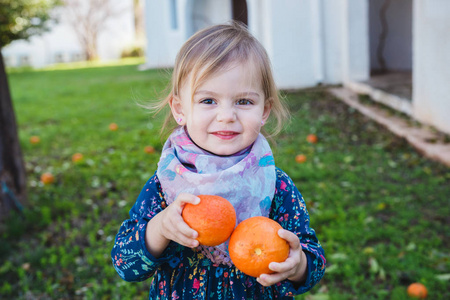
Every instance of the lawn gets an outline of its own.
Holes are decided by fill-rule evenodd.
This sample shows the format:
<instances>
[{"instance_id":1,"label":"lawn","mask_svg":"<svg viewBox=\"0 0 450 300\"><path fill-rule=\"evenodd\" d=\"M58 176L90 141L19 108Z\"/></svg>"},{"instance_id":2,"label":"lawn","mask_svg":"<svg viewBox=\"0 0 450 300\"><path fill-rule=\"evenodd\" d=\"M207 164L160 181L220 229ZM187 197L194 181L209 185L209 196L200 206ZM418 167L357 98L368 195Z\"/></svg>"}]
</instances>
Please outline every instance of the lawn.
<instances>
[{"instance_id":1,"label":"lawn","mask_svg":"<svg viewBox=\"0 0 450 300\"><path fill-rule=\"evenodd\" d=\"M145 182L155 171L163 141L159 134L159 128L163 115L154 117L137 104L162 97L170 74L163 70L137 71L137 61L125 64L44 70L18 70L9 72L9 80L19 127L19 133L28 176L28 203L22 216L13 216L0 230L0 299L147 299L150 282L128 283L121 280L111 265L110 252L117 231ZM324 279L309 293L297 298L310 300L337 299L407 299L406 288L411 282L421 282L427 286L430 299L450 299L449 285L450 269L450 230L449 225L450 169L423 157L404 141L329 95L323 88L284 93L292 115L291 122L273 144L276 164L291 176L306 200L311 217L311 222L326 252L327 270ZM51 172L56 177L53 184L43 185L39 179L43 172ZM307 143L306 136L312 132L318 136L317 144ZM83 161L76 163L72 162L73 153L83 153ZM296 154L306 154L306 163L296 163ZM41 141L37 145L29 142L30 136L39 136ZM156 149L155 153L146 153L143 148L150 145ZM118 125L118 131L108 130L110 122Z\"/></svg>"}]
</instances>

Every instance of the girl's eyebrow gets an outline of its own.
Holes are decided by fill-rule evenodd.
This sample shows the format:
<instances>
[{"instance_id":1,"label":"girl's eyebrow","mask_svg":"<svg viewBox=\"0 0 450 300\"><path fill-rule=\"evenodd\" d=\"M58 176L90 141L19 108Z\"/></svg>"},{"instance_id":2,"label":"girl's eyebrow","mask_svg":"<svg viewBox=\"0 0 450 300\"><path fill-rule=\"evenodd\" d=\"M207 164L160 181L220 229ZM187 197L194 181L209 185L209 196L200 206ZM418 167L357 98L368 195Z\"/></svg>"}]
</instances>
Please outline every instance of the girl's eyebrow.
<instances>
[{"instance_id":1,"label":"girl's eyebrow","mask_svg":"<svg viewBox=\"0 0 450 300\"><path fill-rule=\"evenodd\" d=\"M234 96L239 97L247 97L251 96L260 98L260 94L256 92L248 91L249 92L244 92L238 93ZM212 91L204 90L197 90L194 95L200 94L204 95L208 95L216 97L220 94L218 94Z\"/></svg>"},{"instance_id":2,"label":"girl's eyebrow","mask_svg":"<svg viewBox=\"0 0 450 300\"><path fill-rule=\"evenodd\" d=\"M208 95L217 96L218 94L212 91L202 90L197 90L194 94L194 95L201 94Z\"/></svg>"},{"instance_id":3,"label":"girl's eyebrow","mask_svg":"<svg viewBox=\"0 0 450 300\"><path fill-rule=\"evenodd\" d=\"M237 94L237 96L242 97L248 97L250 96L254 97L258 97L259 99L260 95L260 94L256 92L254 92L248 91L250 92L244 92Z\"/></svg>"}]
</instances>

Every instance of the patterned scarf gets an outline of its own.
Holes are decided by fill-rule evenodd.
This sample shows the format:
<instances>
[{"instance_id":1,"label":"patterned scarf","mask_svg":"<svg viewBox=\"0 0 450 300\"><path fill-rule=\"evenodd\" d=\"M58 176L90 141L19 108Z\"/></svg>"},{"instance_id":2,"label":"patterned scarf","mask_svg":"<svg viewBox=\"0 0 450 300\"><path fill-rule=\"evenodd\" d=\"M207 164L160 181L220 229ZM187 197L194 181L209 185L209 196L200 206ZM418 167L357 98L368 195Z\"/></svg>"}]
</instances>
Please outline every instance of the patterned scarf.
<instances>
[{"instance_id":1,"label":"patterned scarf","mask_svg":"<svg viewBox=\"0 0 450 300\"><path fill-rule=\"evenodd\" d=\"M228 200L235 208L237 217L237 223L254 216L268 216L272 200L275 193L276 173L273 155L267 140L260 133L253 145L235 154L228 156L219 156L202 149L193 143L183 127L179 127L170 135L163 148L157 171L158 176L167 204L171 204L181 192L197 195L205 194L221 196ZM214 263L220 263L231 264L228 254L228 242L215 247L199 246L201 251Z\"/></svg>"}]
</instances>

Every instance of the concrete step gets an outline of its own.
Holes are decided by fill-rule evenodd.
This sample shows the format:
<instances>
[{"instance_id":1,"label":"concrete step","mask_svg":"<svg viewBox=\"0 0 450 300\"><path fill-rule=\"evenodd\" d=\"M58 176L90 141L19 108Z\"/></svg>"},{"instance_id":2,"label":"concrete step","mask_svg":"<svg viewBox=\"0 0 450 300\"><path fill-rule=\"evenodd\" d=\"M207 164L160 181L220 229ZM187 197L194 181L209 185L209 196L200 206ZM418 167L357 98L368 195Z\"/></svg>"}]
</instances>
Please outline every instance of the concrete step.
<instances>
[{"instance_id":1,"label":"concrete step","mask_svg":"<svg viewBox=\"0 0 450 300\"><path fill-rule=\"evenodd\" d=\"M334 87L329 89L330 93L332 94L342 101L378 123L384 126L396 135L405 139L416 149L425 156L450 167L450 143L443 142L441 137L436 131L429 127L420 125L415 125L401 117L388 113L388 110L361 103L358 93L344 87Z\"/></svg>"}]
</instances>

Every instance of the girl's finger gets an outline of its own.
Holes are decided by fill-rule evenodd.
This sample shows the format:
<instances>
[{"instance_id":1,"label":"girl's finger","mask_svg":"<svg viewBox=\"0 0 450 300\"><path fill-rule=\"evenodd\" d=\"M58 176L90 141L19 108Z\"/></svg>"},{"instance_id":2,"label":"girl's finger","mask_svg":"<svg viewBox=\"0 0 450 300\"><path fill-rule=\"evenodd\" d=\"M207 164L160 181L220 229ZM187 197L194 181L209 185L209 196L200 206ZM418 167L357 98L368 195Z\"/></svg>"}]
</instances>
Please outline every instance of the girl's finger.
<instances>
[{"instance_id":1,"label":"girl's finger","mask_svg":"<svg viewBox=\"0 0 450 300\"><path fill-rule=\"evenodd\" d=\"M300 261L300 259L296 259L292 257L288 257L284 262L276 263L278 262L271 262L269 265L269 269L275 272L280 273L288 273L295 269L295 267Z\"/></svg>"},{"instance_id":2,"label":"girl's finger","mask_svg":"<svg viewBox=\"0 0 450 300\"><path fill-rule=\"evenodd\" d=\"M198 233L193 229L186 224L182 218L178 219L180 220L174 220L173 224L173 228L176 228L178 232L179 232L183 235L190 238L195 239L198 237Z\"/></svg>"},{"instance_id":3,"label":"girl's finger","mask_svg":"<svg viewBox=\"0 0 450 300\"><path fill-rule=\"evenodd\" d=\"M286 274L282 273L277 273L273 274L261 274L257 279L257 280L261 285L266 286L270 286L281 281L286 279L287 278Z\"/></svg>"},{"instance_id":4,"label":"girl's finger","mask_svg":"<svg viewBox=\"0 0 450 300\"><path fill-rule=\"evenodd\" d=\"M177 242L184 241L184 238L191 239L195 239L198 237L198 233L193 229L186 224L181 216L176 210L177 209L169 208L167 210L163 211L164 215L164 220L161 225L162 225L161 231L164 236L168 239Z\"/></svg>"},{"instance_id":5,"label":"girl's finger","mask_svg":"<svg viewBox=\"0 0 450 300\"><path fill-rule=\"evenodd\" d=\"M194 247L198 246L198 242L196 239L197 235L198 236L197 232L190 228L185 224L186 228L177 228L177 226L181 226L179 224L177 225L171 225L170 228L166 228L166 238L167 238L187 247Z\"/></svg>"},{"instance_id":6,"label":"girl's finger","mask_svg":"<svg viewBox=\"0 0 450 300\"><path fill-rule=\"evenodd\" d=\"M180 193L182 194L179 194L174 202L180 204L178 205L183 207L183 206L188 203L196 205L200 203L200 198L192 194L184 193Z\"/></svg>"},{"instance_id":7,"label":"girl's finger","mask_svg":"<svg viewBox=\"0 0 450 300\"><path fill-rule=\"evenodd\" d=\"M291 249L292 250L297 250L297 249L301 248L299 239L297 235L296 236L293 232L283 229L279 229L278 234L281 238L285 239L289 244L289 246Z\"/></svg>"},{"instance_id":8,"label":"girl's finger","mask_svg":"<svg viewBox=\"0 0 450 300\"><path fill-rule=\"evenodd\" d=\"M199 242L197 240L189 238L185 236L180 236L176 239L174 239L174 241L182 245L190 248L194 248L198 246L199 244Z\"/></svg>"}]
</instances>

